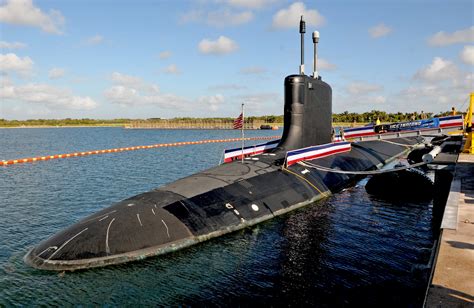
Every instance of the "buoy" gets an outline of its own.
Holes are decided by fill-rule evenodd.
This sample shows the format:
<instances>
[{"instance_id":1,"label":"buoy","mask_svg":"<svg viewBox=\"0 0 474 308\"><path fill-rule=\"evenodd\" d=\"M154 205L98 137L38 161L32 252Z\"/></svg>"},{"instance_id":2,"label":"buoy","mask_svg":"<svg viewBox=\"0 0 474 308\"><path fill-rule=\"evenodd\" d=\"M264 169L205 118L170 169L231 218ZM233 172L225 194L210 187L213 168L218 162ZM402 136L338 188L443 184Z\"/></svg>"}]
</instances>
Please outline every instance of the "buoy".
<instances>
[{"instance_id":1,"label":"buoy","mask_svg":"<svg viewBox=\"0 0 474 308\"><path fill-rule=\"evenodd\" d=\"M187 142L167 143L163 144L157 144L145 146L139 146L120 148L102 150L98 150L79 152L64 154L60 154L37 157L7 160L0 160L0 166L6 166L15 164L49 160L53 159L57 159L75 157L79 157L84 156L128 151L132 151L142 149L147 149L163 147L169 147L189 145L196 144L219 143L230 142L234 142L241 141L241 138L233 138L229 139L216 139L206 140ZM247 141L254 140L264 140L279 139L281 136L263 136L261 137L253 137L243 138Z\"/></svg>"}]
</instances>

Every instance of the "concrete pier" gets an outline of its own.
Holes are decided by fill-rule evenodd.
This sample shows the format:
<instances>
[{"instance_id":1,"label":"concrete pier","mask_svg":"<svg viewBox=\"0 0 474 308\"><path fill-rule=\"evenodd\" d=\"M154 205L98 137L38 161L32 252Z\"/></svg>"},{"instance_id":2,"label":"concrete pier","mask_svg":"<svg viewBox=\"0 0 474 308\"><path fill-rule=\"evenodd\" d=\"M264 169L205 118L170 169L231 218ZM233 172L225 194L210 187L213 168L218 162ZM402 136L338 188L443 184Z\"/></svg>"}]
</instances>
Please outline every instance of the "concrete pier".
<instances>
[{"instance_id":1,"label":"concrete pier","mask_svg":"<svg viewBox=\"0 0 474 308\"><path fill-rule=\"evenodd\" d=\"M474 307L474 155L460 154L456 166L455 173L445 210L441 227L440 243L435 265L432 283L429 289L425 303L425 307Z\"/></svg>"}]
</instances>

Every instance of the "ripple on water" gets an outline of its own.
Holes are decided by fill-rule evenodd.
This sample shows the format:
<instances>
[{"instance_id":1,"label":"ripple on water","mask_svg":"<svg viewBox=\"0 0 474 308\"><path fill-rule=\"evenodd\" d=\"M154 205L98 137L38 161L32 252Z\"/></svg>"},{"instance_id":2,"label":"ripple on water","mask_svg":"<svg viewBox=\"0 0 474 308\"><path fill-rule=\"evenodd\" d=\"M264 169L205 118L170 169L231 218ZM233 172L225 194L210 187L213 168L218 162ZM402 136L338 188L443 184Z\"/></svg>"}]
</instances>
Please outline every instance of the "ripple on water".
<instances>
[{"instance_id":1,"label":"ripple on water","mask_svg":"<svg viewBox=\"0 0 474 308\"><path fill-rule=\"evenodd\" d=\"M12 166L0 169L0 196L1 204L0 227L0 306L31 305L150 305L203 304L208 305L245 304L330 306L351 304L374 305L386 304L420 306L428 279L426 270L433 244L431 204L391 203L367 196L364 189L365 181L327 199L264 223L175 253L128 264L63 274L36 270L25 265L22 259L28 248L61 229L113 203L215 165L219 162L224 148L237 147L240 143L200 145L119 153ZM0 159L5 159L88 150L179 141L238 137L239 131L193 131L125 130L117 128L77 128L73 129L32 129L0 130ZM274 131L248 131L248 135L275 135Z\"/></svg>"}]
</instances>

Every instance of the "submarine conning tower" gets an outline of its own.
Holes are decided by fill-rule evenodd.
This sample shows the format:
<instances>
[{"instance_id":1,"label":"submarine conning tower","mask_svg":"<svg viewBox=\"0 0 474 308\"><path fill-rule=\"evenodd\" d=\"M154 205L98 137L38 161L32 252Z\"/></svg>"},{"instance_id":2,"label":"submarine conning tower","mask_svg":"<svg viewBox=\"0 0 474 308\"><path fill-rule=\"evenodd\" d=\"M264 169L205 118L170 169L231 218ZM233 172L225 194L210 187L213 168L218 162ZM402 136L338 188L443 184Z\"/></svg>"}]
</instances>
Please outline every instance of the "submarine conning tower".
<instances>
[{"instance_id":1,"label":"submarine conning tower","mask_svg":"<svg viewBox=\"0 0 474 308\"><path fill-rule=\"evenodd\" d=\"M304 74L304 43L305 23L302 15L300 23L301 47L301 57L300 74L290 75L285 78L284 87L284 129L282 137L278 147L290 150L316 145L323 144L331 142L332 128L332 90L329 84L325 83L317 73L317 44L319 41L319 32L313 32L314 55L314 65L313 76L308 76Z\"/></svg>"}]
</instances>

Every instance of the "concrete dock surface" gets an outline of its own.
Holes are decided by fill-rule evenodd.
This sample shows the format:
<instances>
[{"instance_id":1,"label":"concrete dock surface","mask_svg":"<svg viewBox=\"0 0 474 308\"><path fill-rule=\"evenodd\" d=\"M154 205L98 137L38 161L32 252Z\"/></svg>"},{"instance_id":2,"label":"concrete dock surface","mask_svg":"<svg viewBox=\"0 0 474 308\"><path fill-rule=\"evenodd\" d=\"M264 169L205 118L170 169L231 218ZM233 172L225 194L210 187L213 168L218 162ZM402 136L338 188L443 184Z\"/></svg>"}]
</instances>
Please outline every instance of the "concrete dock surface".
<instances>
[{"instance_id":1,"label":"concrete dock surface","mask_svg":"<svg viewBox=\"0 0 474 308\"><path fill-rule=\"evenodd\" d=\"M438 255L436 261L432 283L429 289L425 303L426 307L474 307L474 155L466 154L460 154L456 166L455 173L445 210L441 227L442 231L440 241Z\"/></svg>"}]
</instances>

